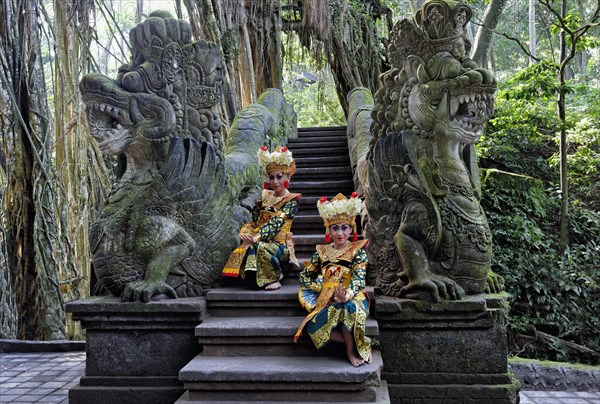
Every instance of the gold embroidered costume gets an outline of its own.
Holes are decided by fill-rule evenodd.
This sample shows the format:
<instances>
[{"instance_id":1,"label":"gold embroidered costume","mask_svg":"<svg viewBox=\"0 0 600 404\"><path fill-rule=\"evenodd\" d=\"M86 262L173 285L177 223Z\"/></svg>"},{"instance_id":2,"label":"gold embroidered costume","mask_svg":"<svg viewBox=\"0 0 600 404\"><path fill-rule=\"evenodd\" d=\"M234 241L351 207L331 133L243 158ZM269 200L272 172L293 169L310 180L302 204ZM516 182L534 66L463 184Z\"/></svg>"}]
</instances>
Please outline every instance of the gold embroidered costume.
<instances>
[{"instance_id":1,"label":"gold embroidered costume","mask_svg":"<svg viewBox=\"0 0 600 404\"><path fill-rule=\"evenodd\" d=\"M366 248L368 240L350 242L344 250L336 250L332 244L316 246L317 251L301 272L300 276L301 288L299 292L299 299L301 303L310 313L305 319L297 331L295 338L297 340L305 327L313 342L317 348L323 348L331 339L331 333L340 327L345 327L353 337L358 353L365 361L370 358L371 348L371 341L366 335L366 322L369 312L369 302L363 291L366 284L365 280L367 260ZM352 298L345 303L334 302L334 288L341 284L350 291Z\"/></svg>"},{"instance_id":2,"label":"gold embroidered costume","mask_svg":"<svg viewBox=\"0 0 600 404\"><path fill-rule=\"evenodd\" d=\"M285 262L291 262L297 264L292 238L291 227L293 218L298 208L301 194L289 193L282 197L275 197L273 191L263 190L262 199L253 210L253 221L245 224L240 231L240 235L244 234L252 236L257 242L253 244L244 243L234 250L224 268L223 276L241 277L245 279L247 271L256 271L256 281L258 286L262 287L270 283L277 282L281 273L281 265Z\"/></svg>"},{"instance_id":3,"label":"gold embroidered costume","mask_svg":"<svg viewBox=\"0 0 600 404\"><path fill-rule=\"evenodd\" d=\"M288 181L284 180L284 192L281 196L277 196L274 190L263 190L261 199L252 210L252 221L243 225L239 232L240 236L249 236L256 242L252 244L246 241L233 251L223 270L222 276L247 278L247 272L254 272L256 276L256 284L260 287L280 281L283 264L289 262L297 265L291 231L292 221L298 209L301 194L287 192ZM295 172L296 168L292 153L285 147L278 147L274 152L269 152L268 147L264 146L257 153L258 161L265 175L269 176L271 173L280 172L290 178Z\"/></svg>"}]
</instances>

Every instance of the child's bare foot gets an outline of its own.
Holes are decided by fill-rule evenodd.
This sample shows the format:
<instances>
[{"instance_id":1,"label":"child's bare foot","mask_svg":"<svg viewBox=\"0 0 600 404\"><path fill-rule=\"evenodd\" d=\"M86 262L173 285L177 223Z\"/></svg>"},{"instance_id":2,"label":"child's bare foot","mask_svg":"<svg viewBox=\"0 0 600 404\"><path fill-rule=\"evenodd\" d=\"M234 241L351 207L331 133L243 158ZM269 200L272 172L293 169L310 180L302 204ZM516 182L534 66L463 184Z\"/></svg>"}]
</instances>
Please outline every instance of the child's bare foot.
<instances>
[{"instance_id":1,"label":"child's bare foot","mask_svg":"<svg viewBox=\"0 0 600 404\"><path fill-rule=\"evenodd\" d=\"M357 357L353 352L349 351L351 352L347 352L347 354L349 361L352 365L352 366L357 367L363 364L364 362L363 358Z\"/></svg>"},{"instance_id":2,"label":"child's bare foot","mask_svg":"<svg viewBox=\"0 0 600 404\"><path fill-rule=\"evenodd\" d=\"M276 290L280 288L281 288L281 284L278 280L277 282L272 283L265 286L265 290Z\"/></svg>"}]
</instances>

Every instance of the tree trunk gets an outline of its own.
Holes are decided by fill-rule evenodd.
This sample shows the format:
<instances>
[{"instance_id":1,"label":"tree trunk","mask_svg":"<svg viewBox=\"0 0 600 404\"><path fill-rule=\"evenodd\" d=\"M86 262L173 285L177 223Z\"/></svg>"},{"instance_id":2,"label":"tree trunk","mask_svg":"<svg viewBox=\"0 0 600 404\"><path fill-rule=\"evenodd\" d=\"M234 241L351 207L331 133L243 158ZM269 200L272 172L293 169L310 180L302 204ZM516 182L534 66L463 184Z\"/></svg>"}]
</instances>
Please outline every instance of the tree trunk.
<instances>
[{"instance_id":1,"label":"tree trunk","mask_svg":"<svg viewBox=\"0 0 600 404\"><path fill-rule=\"evenodd\" d=\"M13 273L8 264L7 235L4 226L5 225L3 207L0 205L0 287L0 338L7 339L16 339L18 334L18 317L15 293L13 286ZM0 58L1 75L2 79L0 87L0 132L3 137L3 144L6 144L5 134L9 134L12 129L12 123L9 117L12 113L11 104L7 102L9 99L9 93L6 89L11 86L5 82L6 74L5 68L7 64L4 53L2 51ZM0 200L2 200L7 179L5 174L7 169L6 162L6 156L2 148L0 151ZM6 19L2 18L2 22L6 23ZM6 10L0 8L1 13Z\"/></svg>"},{"instance_id":2,"label":"tree trunk","mask_svg":"<svg viewBox=\"0 0 600 404\"><path fill-rule=\"evenodd\" d=\"M143 11L144 5L143 0L136 0L136 5L135 23L136 25L140 23L143 15Z\"/></svg>"},{"instance_id":3,"label":"tree trunk","mask_svg":"<svg viewBox=\"0 0 600 404\"><path fill-rule=\"evenodd\" d=\"M257 94L254 64L252 59L252 48L250 42L249 34L245 23L242 23L240 27L241 28L242 38L241 44L242 54L246 56L241 60L242 69L245 86L240 86L242 90L242 107L253 103L257 98ZM247 87L249 91L243 91Z\"/></svg>"},{"instance_id":4,"label":"tree trunk","mask_svg":"<svg viewBox=\"0 0 600 404\"><path fill-rule=\"evenodd\" d=\"M256 85L256 94L262 94L267 88L282 88L283 74L281 60L281 49L278 48L278 42L275 37L278 34L273 19L280 18L279 3L267 0L246 0L246 11L248 18L247 28L250 40L254 70L254 74Z\"/></svg>"},{"instance_id":5,"label":"tree trunk","mask_svg":"<svg viewBox=\"0 0 600 404\"><path fill-rule=\"evenodd\" d=\"M559 243L561 251L565 251L569 244L569 193L567 157L567 136L566 132L565 85L566 80L565 75L565 71L567 64L567 43L565 31L561 29L559 43L560 58L559 75L559 80L560 86L557 103L559 119L561 124L560 131L559 159L560 163L561 212L559 237ZM563 22L567 14L567 0L562 0L560 14ZM575 47L575 44L570 45Z\"/></svg>"},{"instance_id":6,"label":"tree trunk","mask_svg":"<svg viewBox=\"0 0 600 404\"><path fill-rule=\"evenodd\" d=\"M388 68L379 51L383 46L377 34L375 20L387 15L388 29L391 29L391 11L378 0L361 1L351 0L330 3L326 0L307 0L284 3L271 0L195 0L185 0L194 34L202 30L205 39L215 42L223 49L225 57L224 68L227 72L224 83L224 95L230 104L228 108L230 121L234 116L232 106L235 94L235 105L242 107L254 101L268 88L283 88L283 59L282 32L294 32L299 35L301 43L320 61L328 61L334 76L339 100L346 111L346 96L353 87L365 86L375 93L379 74Z\"/></svg>"},{"instance_id":7,"label":"tree trunk","mask_svg":"<svg viewBox=\"0 0 600 404\"><path fill-rule=\"evenodd\" d=\"M531 65L535 63L535 59L534 59L537 55L536 44L537 40L536 31L536 15L535 6L536 0L529 0L529 11L528 16L529 20L529 48L530 56L529 60Z\"/></svg>"},{"instance_id":8,"label":"tree trunk","mask_svg":"<svg viewBox=\"0 0 600 404\"><path fill-rule=\"evenodd\" d=\"M81 77L88 72L86 68L91 35L88 31L90 6L87 2L66 3L59 1L54 1L56 41L55 94L55 130L56 146L55 153L56 165L63 193L60 218L67 219L62 228L63 233L58 235L68 258L60 268L61 289L64 300L69 301L89 296L90 292L91 265L89 247L89 223L94 221L96 208L104 199L110 189L110 183L104 161L91 138L85 119L85 113L78 86ZM78 323L68 320L68 337L82 338Z\"/></svg>"},{"instance_id":9,"label":"tree trunk","mask_svg":"<svg viewBox=\"0 0 600 404\"><path fill-rule=\"evenodd\" d=\"M18 319L18 339L62 339L66 337L64 321L64 308L58 277L59 268L65 258L55 239L61 230L58 219L56 179L51 159L51 140L41 53L38 21L42 19L36 0L21 1L5 0L0 5L0 15L2 19L0 26L0 41L6 53L2 61L2 83L10 99L2 99L3 109L11 111L5 120L10 123L2 135L7 161L7 185L3 197L3 208L6 227L7 265L11 272L11 279Z\"/></svg>"},{"instance_id":10,"label":"tree trunk","mask_svg":"<svg viewBox=\"0 0 600 404\"><path fill-rule=\"evenodd\" d=\"M493 31L494 31L498 23L500 17L506 4L507 0L491 0L485 11L482 23L477 32L472 53L472 59L480 66L484 68L488 68L489 54L491 52Z\"/></svg>"},{"instance_id":11,"label":"tree trunk","mask_svg":"<svg viewBox=\"0 0 600 404\"><path fill-rule=\"evenodd\" d=\"M584 82L588 82L589 80L587 69L587 49L582 49L577 52L576 58L579 70L579 74ZM579 14L583 21L586 19L585 5L584 5L582 0L578 0L577 2Z\"/></svg>"}]
</instances>

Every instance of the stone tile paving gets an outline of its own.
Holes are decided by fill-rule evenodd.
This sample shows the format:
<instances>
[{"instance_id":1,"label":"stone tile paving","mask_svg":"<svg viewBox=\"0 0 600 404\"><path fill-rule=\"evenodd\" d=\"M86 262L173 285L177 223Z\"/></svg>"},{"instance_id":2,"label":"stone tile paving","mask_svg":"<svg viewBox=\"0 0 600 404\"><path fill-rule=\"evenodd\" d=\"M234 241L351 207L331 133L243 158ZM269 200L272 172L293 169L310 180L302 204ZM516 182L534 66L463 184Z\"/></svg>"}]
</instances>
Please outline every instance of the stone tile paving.
<instances>
[{"instance_id":1,"label":"stone tile paving","mask_svg":"<svg viewBox=\"0 0 600 404\"><path fill-rule=\"evenodd\" d=\"M0 353L0 403L68 403L68 390L77 384L85 369L85 352L57 352L55 353Z\"/></svg>"},{"instance_id":2,"label":"stone tile paving","mask_svg":"<svg viewBox=\"0 0 600 404\"><path fill-rule=\"evenodd\" d=\"M600 404L600 392L582 392L560 391L532 391L522 390L520 394L520 404L596 404Z\"/></svg>"},{"instance_id":3,"label":"stone tile paving","mask_svg":"<svg viewBox=\"0 0 600 404\"><path fill-rule=\"evenodd\" d=\"M0 353L0 403L68 403L68 390L78 384L80 376L85 372L85 352L58 352L56 353ZM520 398L520 404L600 404L600 392L530 391L521 391Z\"/></svg>"}]
</instances>

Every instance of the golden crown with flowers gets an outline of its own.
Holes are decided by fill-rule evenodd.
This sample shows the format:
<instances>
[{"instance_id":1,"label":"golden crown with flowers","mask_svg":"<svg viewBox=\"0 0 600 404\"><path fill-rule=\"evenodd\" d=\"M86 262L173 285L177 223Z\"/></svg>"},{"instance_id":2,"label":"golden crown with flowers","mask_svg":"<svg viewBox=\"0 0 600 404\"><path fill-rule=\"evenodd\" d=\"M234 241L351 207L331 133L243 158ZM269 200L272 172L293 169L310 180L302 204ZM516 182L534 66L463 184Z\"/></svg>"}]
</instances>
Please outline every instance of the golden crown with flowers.
<instances>
[{"instance_id":1,"label":"golden crown with flowers","mask_svg":"<svg viewBox=\"0 0 600 404\"><path fill-rule=\"evenodd\" d=\"M326 228L326 233L325 242L329 244L330 240L329 227L336 224L348 224L352 226L354 234L353 237L353 241L356 241L358 237L356 231L356 216L360 214L362 202L357 193L353 192L350 198L346 198L343 194L339 193L329 201L324 197L320 198L317 204L319 214L323 220Z\"/></svg>"},{"instance_id":2,"label":"golden crown with flowers","mask_svg":"<svg viewBox=\"0 0 600 404\"><path fill-rule=\"evenodd\" d=\"M263 169L264 175L268 175L274 171L280 171L290 176L293 176L296 170L296 165L291 152L287 147L277 147L275 151L269 152L268 146L262 146L257 153L259 164L262 169Z\"/></svg>"}]
</instances>

